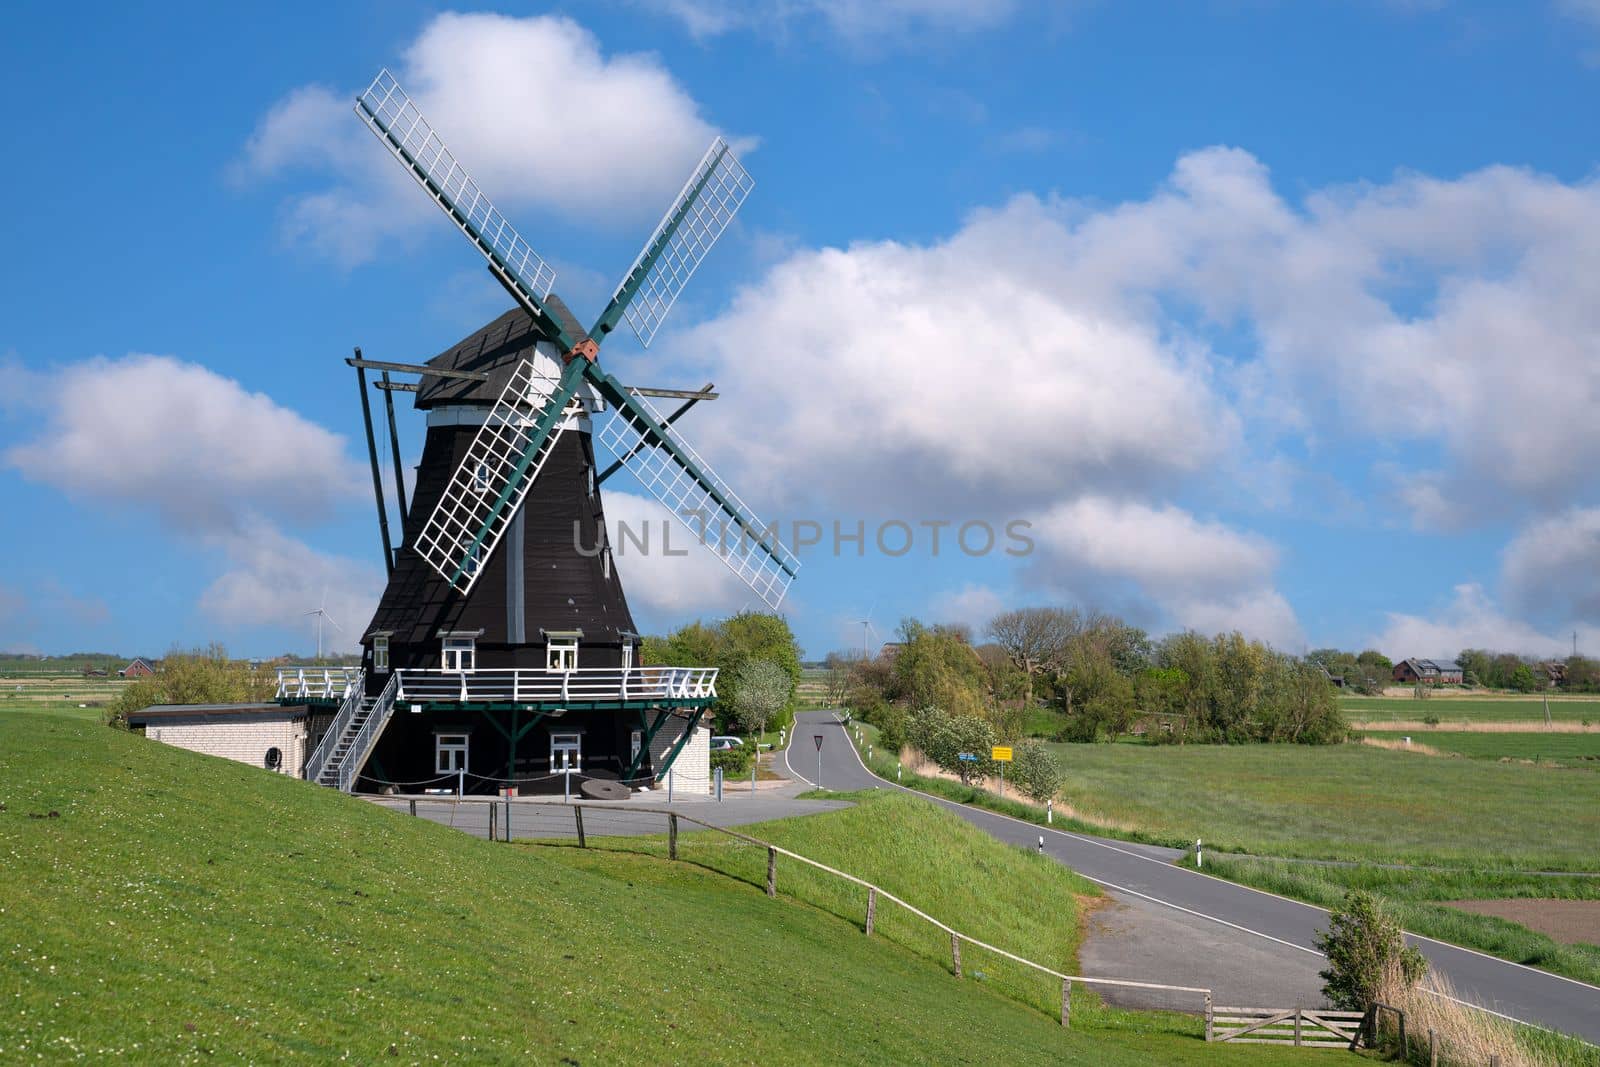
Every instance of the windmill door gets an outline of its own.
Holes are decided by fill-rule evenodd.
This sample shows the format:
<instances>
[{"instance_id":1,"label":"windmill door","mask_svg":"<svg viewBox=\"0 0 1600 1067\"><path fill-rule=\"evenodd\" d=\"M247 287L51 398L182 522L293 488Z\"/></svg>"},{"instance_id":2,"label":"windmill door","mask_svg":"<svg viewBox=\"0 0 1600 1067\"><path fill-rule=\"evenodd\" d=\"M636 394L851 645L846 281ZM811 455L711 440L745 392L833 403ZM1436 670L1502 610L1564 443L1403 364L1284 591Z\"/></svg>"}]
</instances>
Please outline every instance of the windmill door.
<instances>
[{"instance_id":1,"label":"windmill door","mask_svg":"<svg viewBox=\"0 0 1600 1067\"><path fill-rule=\"evenodd\" d=\"M581 770L581 733L553 733L551 737L551 770L553 774L560 774L570 771L575 773Z\"/></svg>"}]
</instances>

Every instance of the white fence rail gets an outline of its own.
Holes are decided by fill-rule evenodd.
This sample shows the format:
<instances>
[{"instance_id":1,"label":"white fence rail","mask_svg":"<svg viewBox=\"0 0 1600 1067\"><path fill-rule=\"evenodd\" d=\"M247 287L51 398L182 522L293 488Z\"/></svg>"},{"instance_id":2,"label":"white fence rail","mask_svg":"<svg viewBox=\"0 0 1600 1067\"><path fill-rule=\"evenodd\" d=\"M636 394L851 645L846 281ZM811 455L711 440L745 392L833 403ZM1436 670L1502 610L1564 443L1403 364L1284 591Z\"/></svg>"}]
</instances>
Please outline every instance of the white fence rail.
<instances>
[{"instance_id":1,"label":"white fence rail","mask_svg":"<svg viewBox=\"0 0 1600 1067\"><path fill-rule=\"evenodd\" d=\"M673 699L714 699L717 668L683 667L638 667L626 669L614 668L580 668L572 671L506 670L445 671L441 670L398 670L398 700L406 702L458 702L514 703Z\"/></svg>"},{"instance_id":2,"label":"white fence rail","mask_svg":"<svg viewBox=\"0 0 1600 1067\"><path fill-rule=\"evenodd\" d=\"M354 689L358 689L363 671L358 667L287 666L277 668L277 699L346 699Z\"/></svg>"}]
</instances>

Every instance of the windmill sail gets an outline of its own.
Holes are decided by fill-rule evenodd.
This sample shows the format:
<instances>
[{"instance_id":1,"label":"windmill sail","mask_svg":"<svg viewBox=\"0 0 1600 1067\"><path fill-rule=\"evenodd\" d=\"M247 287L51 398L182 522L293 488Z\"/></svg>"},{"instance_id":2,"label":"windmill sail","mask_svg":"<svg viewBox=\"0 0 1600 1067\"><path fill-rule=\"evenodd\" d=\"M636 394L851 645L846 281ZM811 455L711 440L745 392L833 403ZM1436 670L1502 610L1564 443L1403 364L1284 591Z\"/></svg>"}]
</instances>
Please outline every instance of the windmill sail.
<instances>
[{"instance_id":1,"label":"windmill sail","mask_svg":"<svg viewBox=\"0 0 1600 1067\"><path fill-rule=\"evenodd\" d=\"M575 339L559 337L560 332L543 305L554 283L555 272L528 244L484 195L391 74L385 68L358 98L355 111L479 250L502 281L525 302L544 327L556 326L550 336L568 350Z\"/></svg>"},{"instance_id":2,"label":"windmill sail","mask_svg":"<svg viewBox=\"0 0 1600 1067\"><path fill-rule=\"evenodd\" d=\"M538 372L531 360L521 360L472 442L414 545L429 565L464 595L469 592L566 426L566 407L581 380L582 361L573 362L559 380Z\"/></svg>"},{"instance_id":3,"label":"windmill sail","mask_svg":"<svg viewBox=\"0 0 1600 1067\"><path fill-rule=\"evenodd\" d=\"M717 475L643 397L632 396L611 377L591 366L588 374L605 399L615 407L615 415L599 430L597 437L660 503L775 611L779 607L798 570L798 560L773 532L767 529L724 480Z\"/></svg>"},{"instance_id":4,"label":"windmill sail","mask_svg":"<svg viewBox=\"0 0 1600 1067\"><path fill-rule=\"evenodd\" d=\"M696 269L734 217L755 184L721 137L715 139L623 278L609 304L590 333L596 339L611 331L624 317L642 344L648 347L670 309Z\"/></svg>"}]
</instances>

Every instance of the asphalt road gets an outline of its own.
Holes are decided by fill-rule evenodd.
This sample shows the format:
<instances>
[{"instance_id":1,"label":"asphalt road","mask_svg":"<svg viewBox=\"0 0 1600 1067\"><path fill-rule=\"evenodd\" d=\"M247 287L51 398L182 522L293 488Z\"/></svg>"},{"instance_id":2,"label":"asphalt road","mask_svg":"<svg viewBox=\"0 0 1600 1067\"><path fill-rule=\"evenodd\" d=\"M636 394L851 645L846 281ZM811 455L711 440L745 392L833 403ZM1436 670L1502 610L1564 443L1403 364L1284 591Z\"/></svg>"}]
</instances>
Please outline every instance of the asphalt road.
<instances>
[{"instance_id":1,"label":"asphalt road","mask_svg":"<svg viewBox=\"0 0 1600 1067\"><path fill-rule=\"evenodd\" d=\"M1047 854L1108 889L1114 901L1131 909L1130 921L1137 922L1141 911L1154 920L1164 918L1174 936L1186 931L1211 947L1214 970L1211 980L1198 983L1218 990L1218 1004L1224 1002L1234 964L1277 966L1294 973L1321 968L1322 958L1312 946L1313 936L1328 925L1327 911L1172 865L1173 851L1040 827L991 812L929 797L1002 841L1035 849L1042 833ZM1408 935L1436 971L1448 977L1461 997L1503 1015L1600 1042L1600 988L1436 941ZM780 769L807 782L817 782L817 754L813 737L822 736L821 784L832 791L899 787L868 772L832 711L801 713Z\"/></svg>"}]
</instances>

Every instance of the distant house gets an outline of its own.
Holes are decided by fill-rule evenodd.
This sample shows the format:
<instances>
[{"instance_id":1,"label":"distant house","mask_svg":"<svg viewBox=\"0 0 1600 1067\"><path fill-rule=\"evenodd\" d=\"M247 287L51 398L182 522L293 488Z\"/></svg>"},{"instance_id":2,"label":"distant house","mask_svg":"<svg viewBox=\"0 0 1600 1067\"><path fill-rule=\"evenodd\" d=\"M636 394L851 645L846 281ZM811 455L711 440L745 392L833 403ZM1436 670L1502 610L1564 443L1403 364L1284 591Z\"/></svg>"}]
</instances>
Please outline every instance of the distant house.
<instances>
[{"instance_id":1,"label":"distant house","mask_svg":"<svg viewBox=\"0 0 1600 1067\"><path fill-rule=\"evenodd\" d=\"M1567 665L1564 661L1554 660L1539 665L1546 676L1549 688L1557 688L1565 685Z\"/></svg>"},{"instance_id":2,"label":"distant house","mask_svg":"<svg viewBox=\"0 0 1600 1067\"><path fill-rule=\"evenodd\" d=\"M1456 661L1409 658L1394 665L1392 676L1394 681L1404 684L1462 684L1464 674L1463 669Z\"/></svg>"},{"instance_id":3,"label":"distant house","mask_svg":"<svg viewBox=\"0 0 1600 1067\"><path fill-rule=\"evenodd\" d=\"M123 668L117 671L118 677L129 678L147 677L155 674L155 667L153 661L143 657L136 657Z\"/></svg>"}]
</instances>

